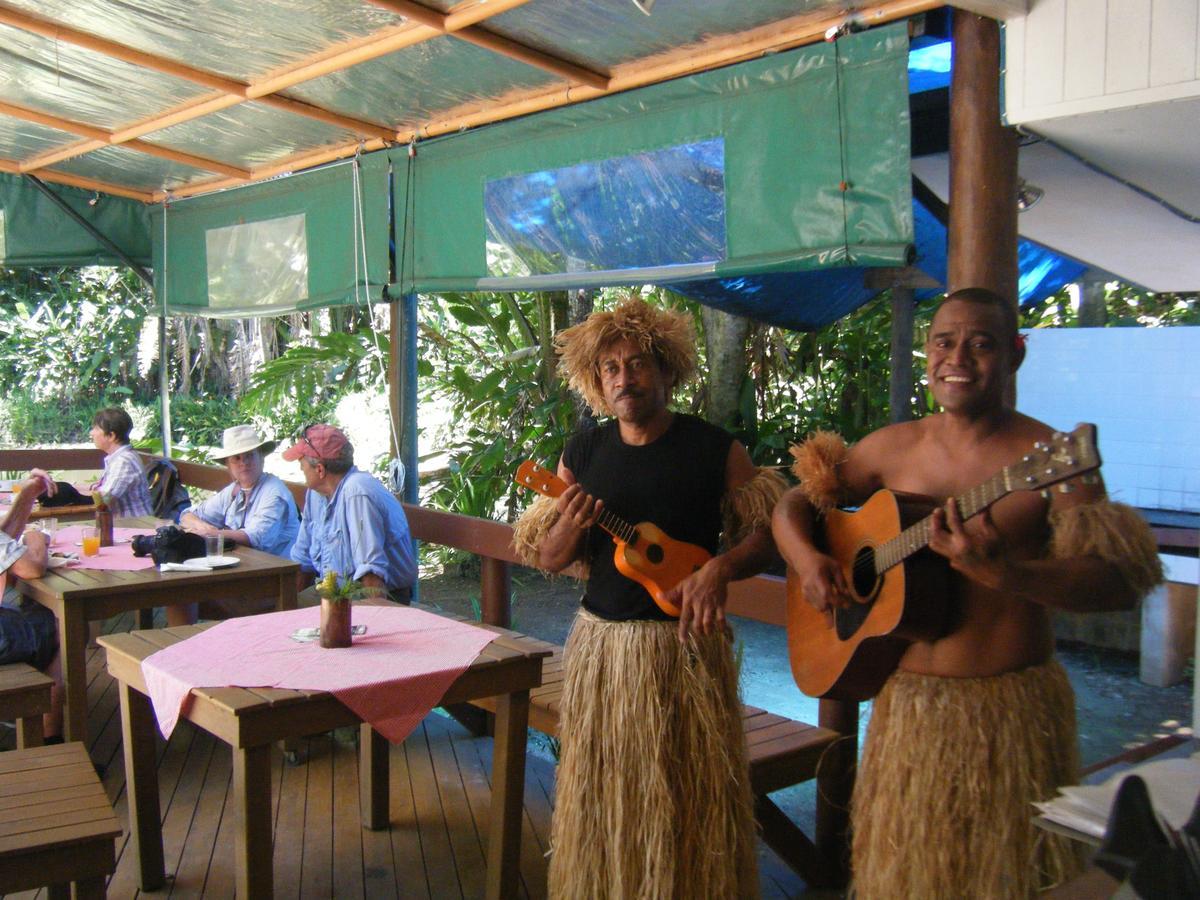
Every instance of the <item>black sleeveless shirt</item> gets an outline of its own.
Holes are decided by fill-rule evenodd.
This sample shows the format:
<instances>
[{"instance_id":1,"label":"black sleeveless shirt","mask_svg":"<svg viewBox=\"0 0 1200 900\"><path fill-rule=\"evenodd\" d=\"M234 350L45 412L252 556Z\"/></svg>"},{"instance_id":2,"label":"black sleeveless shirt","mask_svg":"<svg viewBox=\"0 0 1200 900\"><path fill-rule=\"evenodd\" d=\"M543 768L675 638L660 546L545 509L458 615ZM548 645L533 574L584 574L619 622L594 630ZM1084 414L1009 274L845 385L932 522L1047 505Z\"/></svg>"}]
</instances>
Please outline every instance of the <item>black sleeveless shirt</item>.
<instances>
[{"instance_id":1,"label":"black sleeveless shirt","mask_svg":"<svg viewBox=\"0 0 1200 900\"><path fill-rule=\"evenodd\" d=\"M588 494L604 501L604 507L632 524L649 520L675 540L696 544L716 554L721 530L721 499L724 493L727 458L733 439L727 432L696 417L676 413L667 431L651 445L634 446L623 443L615 420L575 435L567 444L562 460ZM591 565L583 606L598 616L609 620L668 619L643 586L618 572L613 561L614 542L599 526L593 526L585 538L584 558Z\"/></svg>"}]
</instances>

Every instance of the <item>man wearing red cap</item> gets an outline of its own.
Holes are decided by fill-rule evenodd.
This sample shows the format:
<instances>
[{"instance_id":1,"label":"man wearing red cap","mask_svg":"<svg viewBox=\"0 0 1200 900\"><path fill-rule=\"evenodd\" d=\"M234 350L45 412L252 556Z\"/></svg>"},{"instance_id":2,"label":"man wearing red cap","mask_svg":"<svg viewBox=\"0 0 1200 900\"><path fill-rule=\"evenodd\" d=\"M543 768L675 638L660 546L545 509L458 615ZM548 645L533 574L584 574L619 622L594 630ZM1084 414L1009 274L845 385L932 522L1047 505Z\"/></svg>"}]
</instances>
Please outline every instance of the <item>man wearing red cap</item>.
<instances>
[{"instance_id":1,"label":"man wearing red cap","mask_svg":"<svg viewBox=\"0 0 1200 900\"><path fill-rule=\"evenodd\" d=\"M402 505L377 479L353 466L353 447L342 431L326 423L306 427L301 438L282 454L286 460L299 462L308 489L300 529L290 555L300 565L299 588L309 588L317 577L330 571L360 581L365 587L395 602L409 604L417 573L409 530Z\"/></svg>"}]
</instances>

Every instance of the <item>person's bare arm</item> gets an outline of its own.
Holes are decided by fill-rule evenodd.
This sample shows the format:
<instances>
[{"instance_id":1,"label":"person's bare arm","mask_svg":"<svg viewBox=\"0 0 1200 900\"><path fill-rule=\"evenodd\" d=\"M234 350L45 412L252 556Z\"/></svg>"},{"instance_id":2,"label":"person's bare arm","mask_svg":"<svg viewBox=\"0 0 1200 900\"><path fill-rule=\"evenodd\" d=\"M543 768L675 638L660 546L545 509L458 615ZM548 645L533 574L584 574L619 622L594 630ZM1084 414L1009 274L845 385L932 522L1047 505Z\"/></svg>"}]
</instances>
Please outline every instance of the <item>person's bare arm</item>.
<instances>
[{"instance_id":1,"label":"person's bare arm","mask_svg":"<svg viewBox=\"0 0 1200 900\"><path fill-rule=\"evenodd\" d=\"M953 568L966 577L993 590L1007 594L1016 594L1041 605L1074 612L1102 611L1128 609L1136 603L1138 596L1115 564L1095 556L1081 556L1059 559L1013 559L1005 552L1003 539L988 510L978 517L978 523L967 528L953 500L934 511L929 547L945 557ZM1076 480L1071 493L1052 492L1053 509L1060 510L1105 499L1103 483L1088 485Z\"/></svg>"},{"instance_id":2,"label":"person's bare arm","mask_svg":"<svg viewBox=\"0 0 1200 900\"><path fill-rule=\"evenodd\" d=\"M208 523L193 513L185 512L180 518L180 527L189 532L203 536L214 536L219 535L223 536L226 542L250 547L251 542L248 534L244 530L236 529L223 529Z\"/></svg>"},{"instance_id":3,"label":"person's bare arm","mask_svg":"<svg viewBox=\"0 0 1200 900\"><path fill-rule=\"evenodd\" d=\"M46 537L41 531L31 530L24 534L26 552L13 563L9 569L15 576L26 579L39 578L45 573L48 562L48 545Z\"/></svg>"},{"instance_id":4,"label":"person's bare arm","mask_svg":"<svg viewBox=\"0 0 1200 900\"><path fill-rule=\"evenodd\" d=\"M557 475L568 484L567 490L557 499L558 519L546 534L538 548L538 566L552 572L561 571L579 558L582 553L585 535L590 527L595 524L603 507L602 502L587 494L577 482L571 470L560 459Z\"/></svg>"},{"instance_id":5,"label":"person's bare arm","mask_svg":"<svg viewBox=\"0 0 1200 900\"><path fill-rule=\"evenodd\" d=\"M749 532L735 545L714 557L698 570L666 593L665 600L680 609L679 630L680 641L685 640L689 632L702 636L724 628L728 584L732 581L748 577L761 571L777 556L769 529L765 525ZM758 474L745 446L735 441L731 446L726 462L725 491L730 496Z\"/></svg>"},{"instance_id":6,"label":"person's bare arm","mask_svg":"<svg viewBox=\"0 0 1200 900\"><path fill-rule=\"evenodd\" d=\"M17 484L14 493L12 505L8 514L0 527L8 536L14 539L19 539L27 524L34 504L39 496L46 490L46 479L40 476L33 476Z\"/></svg>"}]
</instances>

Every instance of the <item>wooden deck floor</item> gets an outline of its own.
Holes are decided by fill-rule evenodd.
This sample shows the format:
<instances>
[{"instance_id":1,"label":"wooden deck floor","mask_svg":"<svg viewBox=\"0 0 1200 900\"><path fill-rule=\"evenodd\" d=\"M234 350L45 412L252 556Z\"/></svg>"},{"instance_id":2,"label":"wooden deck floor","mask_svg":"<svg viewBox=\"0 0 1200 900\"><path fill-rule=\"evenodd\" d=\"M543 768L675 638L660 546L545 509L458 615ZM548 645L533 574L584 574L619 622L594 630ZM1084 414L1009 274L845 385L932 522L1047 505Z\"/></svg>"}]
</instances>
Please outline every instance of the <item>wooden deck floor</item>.
<instances>
[{"instance_id":1,"label":"wooden deck floor","mask_svg":"<svg viewBox=\"0 0 1200 900\"><path fill-rule=\"evenodd\" d=\"M486 827L490 805L491 739L477 737L435 710L402 746L391 747L391 829L375 832L360 827L356 746L327 733L302 741L299 764L287 764L278 750L273 755L273 801L275 805L275 887L278 898L482 898ZM118 865L108 888L110 898L156 897L234 897L232 775L230 750L201 730L182 722L169 741L160 741L159 770L167 884L163 890L141 894L136 885L136 866L125 835L118 842ZM121 822L127 822L125 783L117 692L103 665L103 650L89 654L89 717L92 759L105 766L104 786ZM527 767L521 855L522 895L537 900L546 896L546 853L554 790L554 764L531 754ZM760 846L760 876L765 897L794 897L804 890L803 882L767 848ZM106 630L128 630L134 623L130 615L108 622ZM0 749L13 746L13 732L2 730ZM15 897L44 897L43 891L11 895Z\"/></svg>"}]
</instances>

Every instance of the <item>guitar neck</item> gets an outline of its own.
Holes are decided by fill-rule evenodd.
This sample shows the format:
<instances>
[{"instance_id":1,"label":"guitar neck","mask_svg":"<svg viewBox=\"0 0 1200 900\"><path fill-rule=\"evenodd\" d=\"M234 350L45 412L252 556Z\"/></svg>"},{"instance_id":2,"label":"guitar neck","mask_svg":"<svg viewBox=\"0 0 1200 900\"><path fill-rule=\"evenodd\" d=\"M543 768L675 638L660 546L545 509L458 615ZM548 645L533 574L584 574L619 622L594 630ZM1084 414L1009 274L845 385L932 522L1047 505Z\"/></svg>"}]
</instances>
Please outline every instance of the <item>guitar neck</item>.
<instances>
[{"instance_id":1,"label":"guitar neck","mask_svg":"<svg viewBox=\"0 0 1200 900\"><path fill-rule=\"evenodd\" d=\"M636 543L636 528L625 520L605 509L601 511L596 524L618 541L631 544Z\"/></svg>"},{"instance_id":2,"label":"guitar neck","mask_svg":"<svg viewBox=\"0 0 1200 900\"><path fill-rule=\"evenodd\" d=\"M876 573L883 573L928 546L933 518L931 514L906 529L893 538L876 548L875 555ZM954 498L964 521L979 513L1011 492L1006 485L1004 473L1000 472L962 495Z\"/></svg>"}]
</instances>

